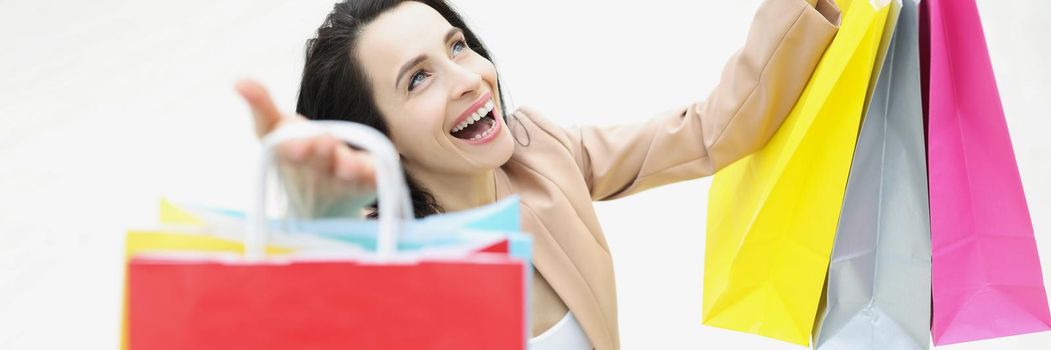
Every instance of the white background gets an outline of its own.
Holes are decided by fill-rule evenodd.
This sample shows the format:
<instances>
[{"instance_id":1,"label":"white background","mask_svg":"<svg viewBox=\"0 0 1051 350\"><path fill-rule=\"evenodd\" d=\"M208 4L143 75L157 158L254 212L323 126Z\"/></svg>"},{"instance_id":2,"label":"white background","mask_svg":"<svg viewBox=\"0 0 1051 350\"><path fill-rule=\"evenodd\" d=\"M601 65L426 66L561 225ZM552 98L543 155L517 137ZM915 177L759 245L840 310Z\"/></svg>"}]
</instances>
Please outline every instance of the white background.
<instances>
[{"instance_id":1,"label":"white background","mask_svg":"<svg viewBox=\"0 0 1051 350\"><path fill-rule=\"evenodd\" d=\"M304 45L330 8L333 0L179 1L0 1L0 349L112 349L117 347L124 229L155 223L158 198L163 195L197 203L242 208L247 203L255 148L248 111L231 88L237 77L255 77L267 84L284 109L293 109ZM462 0L455 2L490 47L515 105L532 105L562 124L610 124L643 120L653 113L703 98L716 81L724 62L742 42L759 0L610 2L606 1L510 1ZM709 179L668 186L615 202L596 204L616 261L623 347L627 349L728 348L799 349L791 345L700 325L701 279L704 245L704 217ZM1051 172L1048 112L1051 108L1051 42L1045 37L1051 30L1051 4L1043 0L979 1L1042 257L1045 280L1051 280ZM945 349L1051 349L1051 332L952 346Z\"/></svg>"}]
</instances>

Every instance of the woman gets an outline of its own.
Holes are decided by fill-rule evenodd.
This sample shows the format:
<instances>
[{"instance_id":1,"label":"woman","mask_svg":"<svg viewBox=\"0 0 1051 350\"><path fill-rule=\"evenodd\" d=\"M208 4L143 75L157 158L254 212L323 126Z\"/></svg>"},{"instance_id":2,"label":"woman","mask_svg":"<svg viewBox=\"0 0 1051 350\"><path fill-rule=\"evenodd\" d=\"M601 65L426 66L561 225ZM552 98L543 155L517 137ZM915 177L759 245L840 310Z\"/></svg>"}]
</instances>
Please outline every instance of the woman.
<instances>
[{"instance_id":1,"label":"woman","mask_svg":"<svg viewBox=\"0 0 1051 350\"><path fill-rule=\"evenodd\" d=\"M539 335L563 319L568 329L582 330L588 347L617 350L619 343L614 275L607 245L591 201L615 199L661 185L707 176L764 145L789 113L838 26L839 11L830 0L766 0L759 10L743 49L729 61L719 84L706 100L666 112L635 125L565 129L547 120L540 112L527 108L505 112L498 75L486 49L457 13L441 0L351 0L337 5L308 46L296 117L279 112L261 86L246 80L237 86L254 111L257 133L262 136L285 123L309 119L331 119L357 122L372 126L389 136L402 156L417 216L478 207L515 193L521 196L523 230L534 235L533 336ZM285 180L291 182L293 207L307 215L351 215L375 200L371 159L328 136L283 143L278 150Z\"/></svg>"}]
</instances>

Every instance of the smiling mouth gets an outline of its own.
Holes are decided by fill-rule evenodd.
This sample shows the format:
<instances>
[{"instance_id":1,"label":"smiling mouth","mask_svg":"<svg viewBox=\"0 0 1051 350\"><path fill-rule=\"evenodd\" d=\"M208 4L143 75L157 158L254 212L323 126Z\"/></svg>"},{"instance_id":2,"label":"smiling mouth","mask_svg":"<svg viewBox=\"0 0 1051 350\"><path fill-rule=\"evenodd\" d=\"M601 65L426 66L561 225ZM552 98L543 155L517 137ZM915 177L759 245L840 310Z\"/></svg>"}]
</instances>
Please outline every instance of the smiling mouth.
<instances>
[{"instance_id":1,"label":"smiling mouth","mask_svg":"<svg viewBox=\"0 0 1051 350\"><path fill-rule=\"evenodd\" d=\"M477 141L485 138L491 134L496 128L496 120L493 114L494 106L493 102L489 101L485 105L454 128L450 133L453 136L460 139L470 141Z\"/></svg>"}]
</instances>

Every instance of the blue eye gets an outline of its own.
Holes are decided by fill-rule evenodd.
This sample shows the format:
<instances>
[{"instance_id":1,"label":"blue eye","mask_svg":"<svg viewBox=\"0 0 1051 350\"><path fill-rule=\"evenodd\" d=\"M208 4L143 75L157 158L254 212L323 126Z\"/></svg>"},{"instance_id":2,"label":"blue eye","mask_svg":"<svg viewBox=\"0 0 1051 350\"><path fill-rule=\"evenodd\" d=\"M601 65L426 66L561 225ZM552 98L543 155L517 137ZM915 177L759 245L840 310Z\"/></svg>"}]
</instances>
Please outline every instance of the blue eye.
<instances>
[{"instance_id":1,"label":"blue eye","mask_svg":"<svg viewBox=\"0 0 1051 350\"><path fill-rule=\"evenodd\" d=\"M424 71L421 70L414 73L410 78L408 86L408 91L413 91L417 85L423 82L428 76Z\"/></svg>"},{"instance_id":2,"label":"blue eye","mask_svg":"<svg viewBox=\"0 0 1051 350\"><path fill-rule=\"evenodd\" d=\"M452 47L453 51L454 54L458 54L462 51L468 49L468 47L465 41L463 40L459 40L454 43Z\"/></svg>"},{"instance_id":3,"label":"blue eye","mask_svg":"<svg viewBox=\"0 0 1051 350\"><path fill-rule=\"evenodd\" d=\"M412 75L409 80L407 88L410 92L414 90L418 85L424 82L426 78L430 77L431 74L427 73L423 70L419 70ZM467 41L461 39L453 43L452 48L453 57L454 56L458 55L464 51L469 49L469 47L466 42Z\"/></svg>"}]
</instances>

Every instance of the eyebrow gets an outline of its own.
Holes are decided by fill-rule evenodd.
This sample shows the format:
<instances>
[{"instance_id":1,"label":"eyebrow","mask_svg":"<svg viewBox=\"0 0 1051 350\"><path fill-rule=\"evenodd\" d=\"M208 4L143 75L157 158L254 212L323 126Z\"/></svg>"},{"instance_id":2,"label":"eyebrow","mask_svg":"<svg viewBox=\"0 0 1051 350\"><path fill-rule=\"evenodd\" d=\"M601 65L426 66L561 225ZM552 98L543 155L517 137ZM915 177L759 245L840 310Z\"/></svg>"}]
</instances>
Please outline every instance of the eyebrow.
<instances>
[{"instance_id":1,"label":"eyebrow","mask_svg":"<svg viewBox=\"0 0 1051 350\"><path fill-rule=\"evenodd\" d=\"M415 66L427 59L424 55L420 55L407 62L400 68L396 77L396 82L395 87L398 88L402 81L402 77L410 70ZM444 42L447 42L456 35L464 33L462 29L456 27L452 27L445 35Z\"/></svg>"}]
</instances>

